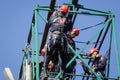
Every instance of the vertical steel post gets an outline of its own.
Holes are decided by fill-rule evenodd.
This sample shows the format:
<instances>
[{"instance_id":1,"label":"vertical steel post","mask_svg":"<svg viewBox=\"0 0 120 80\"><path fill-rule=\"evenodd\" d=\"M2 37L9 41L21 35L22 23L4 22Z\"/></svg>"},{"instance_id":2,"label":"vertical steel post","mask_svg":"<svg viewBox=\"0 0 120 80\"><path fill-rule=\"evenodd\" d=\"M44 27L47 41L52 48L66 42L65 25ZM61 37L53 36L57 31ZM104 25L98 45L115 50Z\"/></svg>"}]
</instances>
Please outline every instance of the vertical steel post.
<instances>
[{"instance_id":1,"label":"vertical steel post","mask_svg":"<svg viewBox=\"0 0 120 80\"><path fill-rule=\"evenodd\" d=\"M118 57L120 57L118 49L118 45L117 41L116 32L115 19L113 17L112 20L113 31L114 43L115 47L116 59L118 70L118 76L120 76L120 58Z\"/></svg>"},{"instance_id":2,"label":"vertical steel post","mask_svg":"<svg viewBox=\"0 0 120 80\"><path fill-rule=\"evenodd\" d=\"M39 70L39 52L38 48L39 50L38 43L38 10L36 6L35 11L35 33L36 31L35 35L35 39L36 51L36 80L40 80L39 77L40 79L39 73L40 75Z\"/></svg>"},{"instance_id":3,"label":"vertical steel post","mask_svg":"<svg viewBox=\"0 0 120 80\"><path fill-rule=\"evenodd\" d=\"M31 28L32 26L32 77L33 79L31 80L34 80L34 71L35 73L34 68L34 25L33 22Z\"/></svg>"}]
</instances>

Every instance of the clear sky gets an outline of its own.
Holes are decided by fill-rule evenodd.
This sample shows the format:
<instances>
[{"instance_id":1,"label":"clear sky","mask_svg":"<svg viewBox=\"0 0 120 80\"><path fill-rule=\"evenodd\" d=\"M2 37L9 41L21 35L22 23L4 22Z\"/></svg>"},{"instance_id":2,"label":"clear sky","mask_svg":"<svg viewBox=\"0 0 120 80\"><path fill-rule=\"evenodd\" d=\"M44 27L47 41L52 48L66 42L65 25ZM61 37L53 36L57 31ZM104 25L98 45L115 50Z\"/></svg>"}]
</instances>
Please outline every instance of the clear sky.
<instances>
[{"instance_id":1,"label":"clear sky","mask_svg":"<svg viewBox=\"0 0 120 80\"><path fill-rule=\"evenodd\" d=\"M1 25L0 34L0 72L0 80L5 80L3 73L4 68L6 67L10 67L15 78L15 80L17 80L18 76L18 74L22 60L23 55L22 48L25 48L30 27L33 14L33 10L34 8L37 4L44 5L49 5L50 0L0 0L0 27ZM79 4L81 4L88 8L95 9L108 12L109 11L111 11L114 15L115 13L115 20L117 31L117 40L120 41L120 37L119 33L120 27L119 28L120 16L120 1L118 0L79 0ZM99 19L100 21L100 22L105 19L98 18L98 20L94 17L95 20L89 18L89 20L85 15L85 18L81 16L78 18L77 18L74 26L76 26L80 28L87 27L99 23ZM112 77L116 77L117 75L116 71L115 73L117 67L116 63L115 52L113 48L114 48L114 44L112 44L112 54L113 54L111 67L115 69L115 70L110 69ZM84 41L88 41L87 40L88 37L85 36L92 36L87 34L87 31L81 31L81 37L76 38L76 40ZM55 5L60 5L64 2L68 3L72 1L70 0L57 0L57 4ZM40 27L44 27L41 30L45 27L43 26L45 25L41 24ZM76 46L80 48L80 45L79 44ZM106 44L104 46L107 44L109 44L107 41ZM120 45L119 46L119 51L120 49ZM120 44L120 43L119 41L118 44ZM91 30L93 31L92 28ZM89 30L88 33L90 32ZM102 50L101 52L103 52Z\"/></svg>"}]
</instances>

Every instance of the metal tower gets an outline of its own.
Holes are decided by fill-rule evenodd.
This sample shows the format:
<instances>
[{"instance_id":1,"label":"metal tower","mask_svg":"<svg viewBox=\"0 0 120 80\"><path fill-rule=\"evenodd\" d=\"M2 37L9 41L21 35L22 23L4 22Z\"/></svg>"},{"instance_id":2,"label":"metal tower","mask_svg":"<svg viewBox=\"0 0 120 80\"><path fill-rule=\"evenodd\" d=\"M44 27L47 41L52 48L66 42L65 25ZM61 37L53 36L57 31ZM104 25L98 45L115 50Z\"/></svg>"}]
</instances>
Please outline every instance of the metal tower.
<instances>
[{"instance_id":1,"label":"metal tower","mask_svg":"<svg viewBox=\"0 0 120 80\"><path fill-rule=\"evenodd\" d=\"M68 74L71 75L76 76L80 76L79 80L81 79L86 80L92 77L96 77L97 79L98 80L102 80L102 78L94 71L92 69L89 64L90 61L90 59L88 63L87 64L84 57L80 55L87 47L88 46L94 41L95 41L94 47L98 48L100 51L102 47L106 38L107 33L110 32L110 38L108 42L109 42L108 51L107 58L108 56L108 62L106 70L106 78L110 79L111 80L120 80L120 62L117 39L116 33L116 29L114 16L116 16L111 12L106 12L98 10L87 8L80 4L78 4L78 0L72 0L71 3L62 3L68 5L70 8L68 18L69 16L72 21L73 25L78 20L76 19L79 15L94 16L104 17L104 21L102 22L102 26L97 29L94 34L90 36L90 37L84 45L80 47L80 50L76 51L69 45L67 46L74 52L75 56L67 63L66 69L76 58L82 61L85 66L91 70L94 76L90 76L85 74L87 73L81 74ZM40 76L42 68L41 67L42 63L41 62L41 57L40 52L41 50L44 46L47 41L48 34L49 30L48 24L48 20L53 11L60 6L55 6L56 2L56 0L51 0L50 5L46 6L41 6L39 5L34 8L33 12L32 23L31 21L30 31L27 39L27 43L26 47L22 50L25 54L24 54L20 70L18 78L18 80L40 80ZM113 54L116 56L116 60L117 66L116 66L118 73L118 77L116 78L111 78L109 75L110 64L111 56L111 50L112 38L114 42L115 51L117 51ZM39 22L44 22L45 25L43 34L41 35L39 35L42 30L43 29L39 28L43 26L40 26ZM60 72L56 74L58 75L53 79L56 80L61 76L59 75L63 74ZM47 17L43 16L42 11L48 12L48 13ZM39 37L41 37L41 40L39 40ZM85 78L85 77L90 77L86 79Z\"/></svg>"}]
</instances>

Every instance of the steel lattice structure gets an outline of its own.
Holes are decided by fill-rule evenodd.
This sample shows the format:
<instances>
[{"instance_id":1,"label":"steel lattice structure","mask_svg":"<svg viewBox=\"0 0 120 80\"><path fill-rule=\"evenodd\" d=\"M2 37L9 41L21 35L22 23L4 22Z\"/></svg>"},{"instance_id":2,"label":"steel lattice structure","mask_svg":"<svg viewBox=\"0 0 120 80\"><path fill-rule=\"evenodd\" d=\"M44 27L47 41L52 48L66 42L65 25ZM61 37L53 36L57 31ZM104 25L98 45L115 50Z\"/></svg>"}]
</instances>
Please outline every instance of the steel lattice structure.
<instances>
[{"instance_id":1,"label":"steel lattice structure","mask_svg":"<svg viewBox=\"0 0 120 80\"><path fill-rule=\"evenodd\" d=\"M25 78L24 70L24 66L28 64L30 64L32 66L31 69L31 76L27 76L32 78L30 79L33 80L40 80L40 76L41 72L40 71L41 69L39 64L40 62L40 52L41 50L44 46L46 42L48 33L49 32L49 28L47 24L50 17L50 16L57 6L55 6L56 0L51 0L50 6L41 6L39 5L34 8L34 10L31 24L30 29L29 36L28 34L27 44L28 44L23 50L25 54L24 53L23 60L21 66L21 68L19 74L18 80L27 80L27 78ZM112 43L111 39L114 38L115 51L116 51L115 55L116 55L117 68L118 72L118 78L110 78L109 73L110 65L110 56L111 54L108 55L108 63L106 71L106 76L108 79L115 80L120 80L120 61L119 56L118 45L116 35L116 28L115 24L114 15L112 12L106 12L93 9L87 8L80 4L78 4L78 0L74 0L70 3L72 4L62 3L68 5L70 8L69 13L72 15L68 15L72 21L74 26L74 22L76 21L76 17L80 15L100 16L101 16L105 18L103 25L96 31L96 33L91 36L87 43L82 46L80 50L76 51L69 45L67 46L74 52L75 56L67 63L66 69L71 64L76 57L82 61L85 66L91 70L94 76L95 77L99 80L103 80L102 79L96 72L95 73L92 69L88 64L88 63L85 62L84 58L80 55L89 44L95 39L96 39L96 43L95 43L94 47L98 48L100 50L108 32L108 30L111 30L111 35L110 44ZM39 23L38 19L40 18L46 23L45 25L44 32L42 36L42 40L40 42L39 40ZM70 75L86 77L88 77L87 75L83 74L68 74ZM46 18L42 15L41 11L45 11L49 13L48 14L47 18ZM56 80L57 80L62 73L63 72L59 72L57 76L53 79ZM109 54L111 51L111 44L109 48ZM28 57L30 54L31 56L28 61ZM101 41L99 45L98 42L100 41ZM88 76L91 77L93 76ZM112 36L113 34L113 38ZM40 43L40 46L39 44Z\"/></svg>"}]
</instances>

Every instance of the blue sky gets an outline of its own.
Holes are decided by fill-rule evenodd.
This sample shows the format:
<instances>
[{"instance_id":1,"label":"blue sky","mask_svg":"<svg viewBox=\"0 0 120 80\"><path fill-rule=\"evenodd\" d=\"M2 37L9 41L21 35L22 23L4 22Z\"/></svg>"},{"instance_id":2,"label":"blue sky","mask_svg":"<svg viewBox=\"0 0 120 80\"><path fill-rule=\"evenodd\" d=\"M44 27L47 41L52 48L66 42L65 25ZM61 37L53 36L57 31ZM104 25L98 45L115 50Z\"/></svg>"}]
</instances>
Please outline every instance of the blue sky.
<instances>
[{"instance_id":1,"label":"blue sky","mask_svg":"<svg viewBox=\"0 0 120 80\"><path fill-rule=\"evenodd\" d=\"M16 80L17 80L18 74L20 67L23 55L22 48L24 48L26 46L27 40L28 35L32 18L33 15L33 11L34 7L38 4L43 5L49 5L49 1L51 0L14 0L0 0L0 27L1 25L0 34L1 38L0 39L0 76L0 80L5 80L3 73L4 68L6 67L10 67ZM81 4L88 8L95 9L103 11L111 11L114 15L115 13L115 20L117 31L117 40L120 41L119 31L120 29L119 25L120 19L120 4L119 6L120 1L118 0L96 0L92 1L88 0L80 0L79 3L80 4ZM74 26L81 28L84 26L86 27L97 24L103 20L105 19L101 18L91 18L91 16L88 20L87 16L80 16L79 18L78 16ZM112 61L111 67L115 69L115 70L110 69L111 73L112 77L116 77L117 73L115 72L117 67L116 65L116 61L114 48L114 44L112 42L112 52L113 57L110 59L112 59L111 63ZM81 31L80 37L76 38L76 40L85 41L86 41L88 34L85 32L87 31ZM64 2L68 3L72 1L70 0L57 0L57 5L61 5L63 1ZM44 24L42 24L39 26L43 28L40 30L44 29ZM76 46L80 48L81 45L77 44L79 45ZM110 44L106 42L106 43L104 46L108 44ZM120 50L120 45L118 46L119 50ZM113 73L115 74L112 75L112 72ZM120 44L120 42L117 43ZM87 52L87 51L88 50L84 51ZM103 51L104 50L100 51L103 52ZM44 13L43 15L45 16ZM90 32L89 30L88 33ZM94 19L96 20L93 20ZM107 39L106 40L107 42Z\"/></svg>"}]
</instances>

